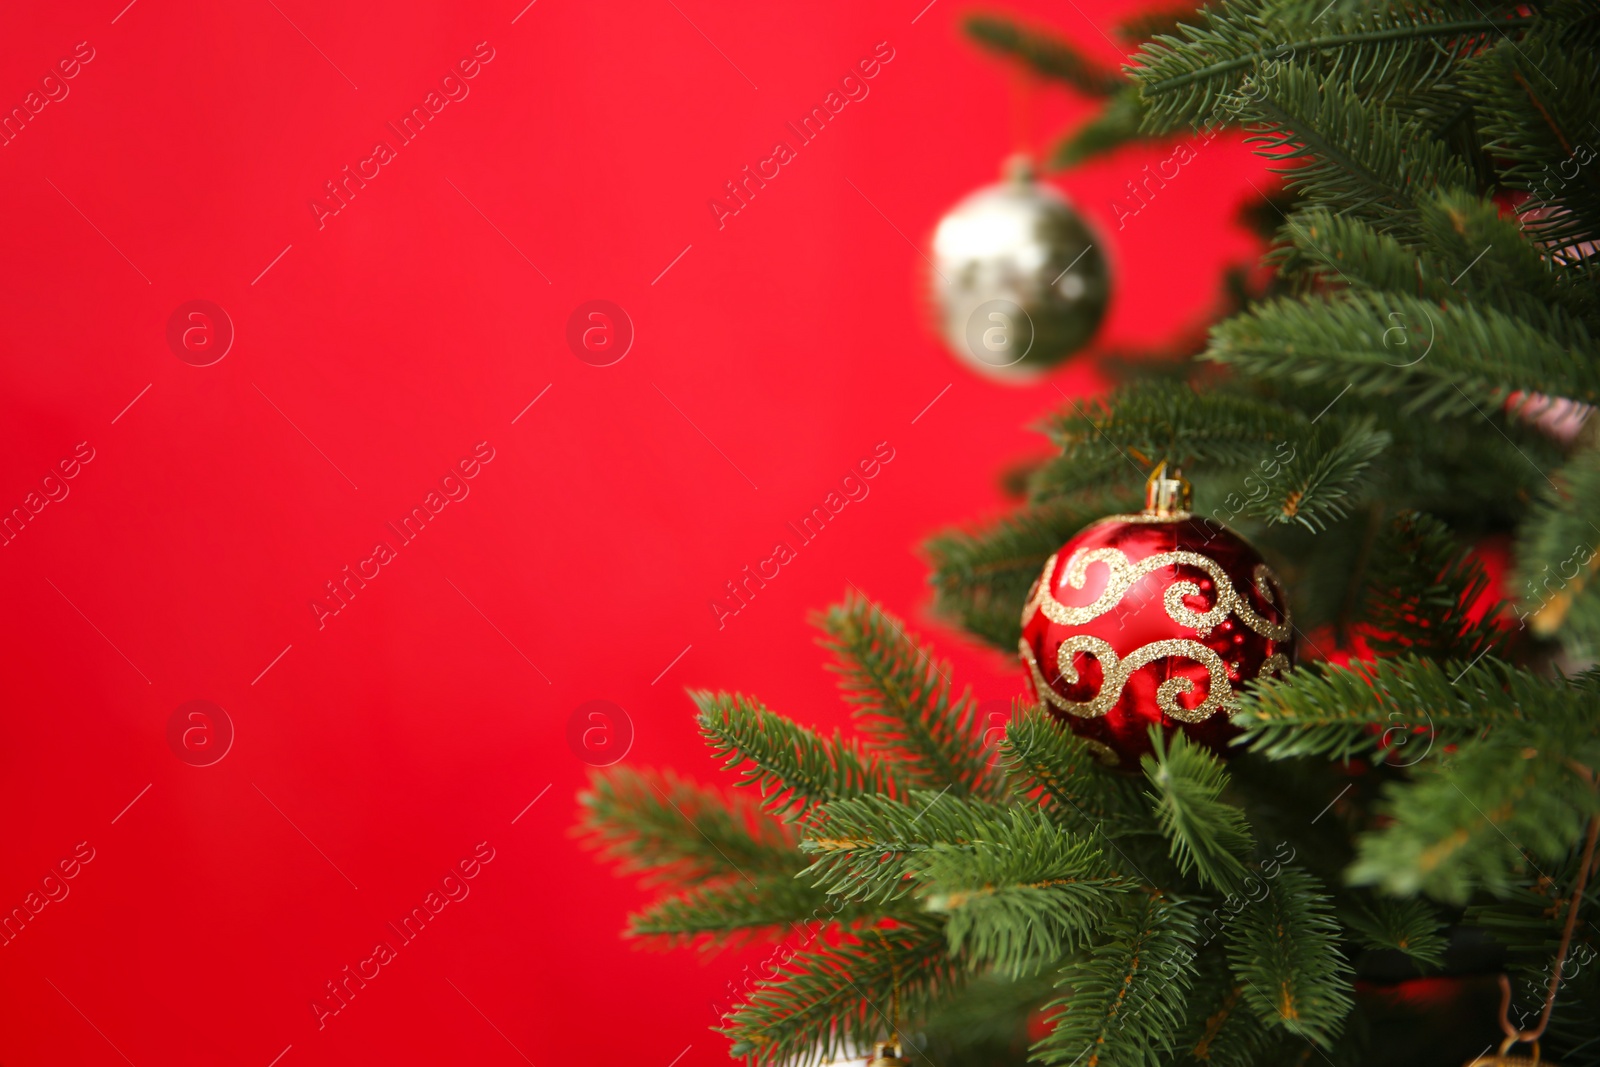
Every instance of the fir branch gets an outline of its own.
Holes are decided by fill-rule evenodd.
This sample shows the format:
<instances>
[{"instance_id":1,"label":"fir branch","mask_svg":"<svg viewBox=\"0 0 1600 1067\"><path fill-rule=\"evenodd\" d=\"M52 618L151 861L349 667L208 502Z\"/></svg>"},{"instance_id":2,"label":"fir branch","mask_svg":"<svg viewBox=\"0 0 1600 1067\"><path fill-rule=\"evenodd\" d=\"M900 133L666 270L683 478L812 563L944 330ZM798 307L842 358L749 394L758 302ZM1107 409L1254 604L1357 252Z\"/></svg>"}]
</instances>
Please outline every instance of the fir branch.
<instances>
[{"instance_id":1,"label":"fir branch","mask_svg":"<svg viewBox=\"0 0 1600 1067\"><path fill-rule=\"evenodd\" d=\"M1006 809L975 800L954 798L946 792L934 793L915 791L903 802L874 794L833 802L815 812L812 828L800 845L800 851L819 857L801 874L824 892L865 900L888 900L903 896L918 887L912 876L915 856L940 847L963 847L974 850L983 842L1006 841L1014 821Z\"/></svg>"},{"instance_id":2,"label":"fir branch","mask_svg":"<svg viewBox=\"0 0 1600 1067\"><path fill-rule=\"evenodd\" d=\"M1103 477L1102 470L1118 476L1139 476L1162 459L1180 465L1248 466L1272 454L1272 445L1291 444L1303 438L1310 421L1299 413L1266 400L1222 390L1200 392L1183 381L1155 380L1126 385L1103 400L1058 413L1047 422L1046 431L1063 454L1035 476L1032 492L1037 501L1080 490L1086 481Z\"/></svg>"},{"instance_id":3,"label":"fir branch","mask_svg":"<svg viewBox=\"0 0 1600 1067\"><path fill-rule=\"evenodd\" d=\"M1525 878L1530 855L1535 866L1557 862L1575 847L1589 817L1600 811L1600 794L1593 785L1600 764L1600 695L1592 678L1561 687L1566 700L1549 702L1537 716L1505 722L1482 738L1469 739L1413 768L1414 781L1387 786L1379 810L1385 825L1359 838L1357 857L1347 875L1352 884L1373 885L1401 897L1423 891L1442 901L1462 902L1479 889L1502 894Z\"/></svg>"},{"instance_id":4,"label":"fir branch","mask_svg":"<svg viewBox=\"0 0 1600 1067\"><path fill-rule=\"evenodd\" d=\"M1095 843L1063 833L1038 812L1014 812L1006 834L975 847L937 846L914 860L915 874L927 909L949 914L947 929L952 954L963 955L973 969L993 968L1012 978L1035 974L1088 943L1104 915L1135 883L1117 874Z\"/></svg>"},{"instance_id":5,"label":"fir branch","mask_svg":"<svg viewBox=\"0 0 1600 1067\"><path fill-rule=\"evenodd\" d=\"M732 1039L731 1054L759 1065L817 1063L853 1053L892 1030L895 1007L915 1018L934 997L947 995L960 985L960 974L947 954L943 923L929 916L860 931L835 944L828 944L794 955L776 980L765 981L727 1017L722 1031Z\"/></svg>"},{"instance_id":6,"label":"fir branch","mask_svg":"<svg viewBox=\"0 0 1600 1067\"><path fill-rule=\"evenodd\" d=\"M1444 301L1473 302L1487 305L1524 320L1566 345L1583 347L1594 334L1596 304L1592 288L1573 285L1569 267L1491 199L1459 191L1444 191L1420 203L1421 241L1435 272L1424 295Z\"/></svg>"},{"instance_id":7,"label":"fir branch","mask_svg":"<svg viewBox=\"0 0 1600 1067\"><path fill-rule=\"evenodd\" d=\"M1380 898L1368 905L1353 909L1342 916L1345 925L1355 932L1361 944L1370 949L1396 951L1427 967L1443 966L1447 938L1443 934L1444 924L1436 910L1421 898L1400 899Z\"/></svg>"},{"instance_id":8,"label":"fir branch","mask_svg":"<svg viewBox=\"0 0 1600 1067\"><path fill-rule=\"evenodd\" d=\"M1393 437L1386 431L1378 429L1371 418L1335 419L1310 429L1287 463L1262 465L1263 474L1270 470L1272 474L1261 482L1265 492L1247 497L1240 513L1272 523L1298 525L1313 533L1322 533L1330 523L1343 520L1362 489L1374 460L1390 446Z\"/></svg>"},{"instance_id":9,"label":"fir branch","mask_svg":"<svg viewBox=\"0 0 1600 1067\"><path fill-rule=\"evenodd\" d=\"M1184 466L1213 466L1248 470L1244 494L1230 494L1224 502L1230 519L1243 515L1272 523L1294 523L1316 533L1344 517L1349 500L1358 491L1374 458L1389 445L1390 436L1365 418L1309 417L1281 403L1226 391L1199 392L1183 382L1157 380L1124 387L1103 402L1054 416L1048 430L1063 454L1035 476L1033 490L1036 500L1070 490L1101 466L1151 465L1162 459Z\"/></svg>"},{"instance_id":10,"label":"fir branch","mask_svg":"<svg viewBox=\"0 0 1600 1067\"><path fill-rule=\"evenodd\" d=\"M1600 565L1600 449L1589 447L1577 452L1565 466L1553 473L1518 532L1516 558L1521 602L1518 613L1538 637L1564 635L1571 641L1593 647L1600 643L1600 599L1593 580Z\"/></svg>"},{"instance_id":11,"label":"fir branch","mask_svg":"<svg viewBox=\"0 0 1600 1067\"><path fill-rule=\"evenodd\" d=\"M1090 747L1039 706L1031 706L1010 721L1000 748L1000 764L1023 792L1038 792L1046 803L1044 810L1060 825L1079 833L1102 832L1113 839L1130 833L1153 833L1156 829L1136 777L1107 768Z\"/></svg>"},{"instance_id":12,"label":"fir branch","mask_svg":"<svg viewBox=\"0 0 1600 1067\"><path fill-rule=\"evenodd\" d=\"M1341 213L1362 216L1381 230L1408 233L1419 225L1414 201L1428 192L1467 184L1467 170L1445 145L1428 137L1420 123L1362 97L1347 81L1330 85L1315 70L1289 65L1265 87L1265 91L1245 108L1249 143L1257 154L1279 164L1272 169L1286 177L1286 187L1299 193L1310 206L1335 205Z\"/></svg>"},{"instance_id":13,"label":"fir branch","mask_svg":"<svg viewBox=\"0 0 1600 1067\"><path fill-rule=\"evenodd\" d=\"M1494 36L1528 25L1531 19L1490 17L1474 2L1438 2L1427 6L1349 7L1335 11L1326 23L1318 17L1297 18L1263 0L1232 0L1204 10L1200 24L1180 26L1180 36L1161 37L1145 45L1127 68L1150 105L1149 130L1227 123L1245 100L1280 75L1281 64L1295 59L1324 75L1333 75L1367 100L1381 101L1397 95L1425 93L1450 77L1458 63Z\"/></svg>"},{"instance_id":14,"label":"fir branch","mask_svg":"<svg viewBox=\"0 0 1600 1067\"><path fill-rule=\"evenodd\" d=\"M1468 68L1467 85L1479 102L1480 123L1486 150L1510 162L1504 180L1530 194L1519 209L1524 221L1552 250L1600 238L1600 168L1596 130L1600 125L1600 89L1592 76L1596 54L1592 39L1587 46L1562 38L1586 19L1593 21L1592 5L1562 4L1519 42L1500 42Z\"/></svg>"},{"instance_id":15,"label":"fir branch","mask_svg":"<svg viewBox=\"0 0 1600 1067\"><path fill-rule=\"evenodd\" d=\"M1407 410L1432 410L1438 418L1496 411L1511 393L1540 393L1592 402L1600 399L1600 353L1582 325L1573 324L1579 344L1569 346L1524 321L1489 308L1453 304L1441 307L1415 297L1349 291L1330 298L1282 299L1266 302L1215 327L1204 359L1229 364L1250 378L1295 385L1349 386L1355 396L1395 396L1405 401Z\"/></svg>"},{"instance_id":16,"label":"fir branch","mask_svg":"<svg viewBox=\"0 0 1600 1067\"><path fill-rule=\"evenodd\" d=\"M1320 285L1416 296L1440 303L1480 303L1521 319L1564 344L1583 345L1594 333L1594 298L1565 283L1559 264L1491 200L1457 190L1438 193L1419 202L1417 233L1408 244L1360 219L1319 208L1302 209L1287 219L1279 237L1286 242L1272 257L1284 272L1314 278Z\"/></svg>"},{"instance_id":17,"label":"fir branch","mask_svg":"<svg viewBox=\"0 0 1600 1067\"><path fill-rule=\"evenodd\" d=\"M1155 142L1159 139L1143 132L1144 108L1143 100L1136 88L1126 86L1109 97L1100 112L1060 141L1048 159L1051 169L1070 169L1130 144Z\"/></svg>"},{"instance_id":18,"label":"fir branch","mask_svg":"<svg viewBox=\"0 0 1600 1067\"><path fill-rule=\"evenodd\" d=\"M1181 1037L1181 1047L1186 1048L1194 1060L1209 1067L1242 1067L1293 1062L1280 1054L1281 1034L1267 1028L1243 1000L1244 986L1229 973L1224 962L1215 961L1208 953L1200 958L1196 994L1190 997L1189 1020Z\"/></svg>"},{"instance_id":19,"label":"fir branch","mask_svg":"<svg viewBox=\"0 0 1600 1067\"><path fill-rule=\"evenodd\" d=\"M1172 856L1184 874L1197 876L1202 883L1230 894L1240 888L1247 872L1240 855L1247 855L1253 846L1253 837L1243 811L1220 798L1230 779L1220 760L1178 732L1167 741L1160 726L1151 728L1150 735L1155 752L1142 758L1141 767L1154 790L1149 794Z\"/></svg>"},{"instance_id":20,"label":"fir branch","mask_svg":"<svg viewBox=\"0 0 1600 1067\"><path fill-rule=\"evenodd\" d=\"M956 796L996 796L1002 785L985 766L974 703L968 691L953 697L948 662L935 660L926 646L907 634L901 622L864 597L853 593L815 620L836 660L832 668L839 676L842 695L867 739L867 746L908 783L919 788L950 788Z\"/></svg>"},{"instance_id":21,"label":"fir branch","mask_svg":"<svg viewBox=\"0 0 1600 1067\"><path fill-rule=\"evenodd\" d=\"M1365 618L1374 631L1367 635L1368 644L1381 655L1398 656L1408 653L1431 659L1475 662L1485 654L1503 655L1507 643L1504 635L1491 621L1499 605L1491 603L1481 622L1475 617L1491 582L1475 553L1459 546L1446 526L1435 518L1407 510L1394 518L1374 555L1365 596Z\"/></svg>"},{"instance_id":22,"label":"fir branch","mask_svg":"<svg viewBox=\"0 0 1600 1067\"><path fill-rule=\"evenodd\" d=\"M591 845L629 872L643 872L649 881L691 883L705 878L771 874L787 876L797 868L796 842L785 826L761 817L756 805L740 796L689 783L670 773L642 773L620 767L591 775L590 788L578 797L583 810L582 830Z\"/></svg>"},{"instance_id":23,"label":"fir branch","mask_svg":"<svg viewBox=\"0 0 1600 1067\"><path fill-rule=\"evenodd\" d=\"M1461 925L1489 935L1507 953L1506 969L1512 979L1513 995L1511 1018L1514 1024L1529 1025L1543 1006L1582 854L1575 849L1561 865L1547 868L1544 876L1510 889L1502 898L1474 903L1465 910ZM1591 921L1580 921L1575 929L1546 1042L1566 1046L1563 1062L1573 1062L1570 1052L1587 1046L1585 1042L1600 1036L1600 1023L1593 1006L1600 1002L1600 966L1600 929ZM1580 907L1580 915L1593 915L1600 902L1600 888L1591 877Z\"/></svg>"},{"instance_id":24,"label":"fir branch","mask_svg":"<svg viewBox=\"0 0 1600 1067\"><path fill-rule=\"evenodd\" d=\"M840 798L868 794L904 795L905 787L873 754L863 752L854 740L846 740L836 732L830 740L764 707L760 702L741 695L693 691L689 694L700 710L698 721L702 736L726 768L740 768L740 785L759 787L768 809L793 819L812 806Z\"/></svg>"},{"instance_id":25,"label":"fir branch","mask_svg":"<svg viewBox=\"0 0 1600 1067\"><path fill-rule=\"evenodd\" d=\"M1408 656L1346 666L1323 663L1304 666L1286 676L1257 682L1240 695L1232 720L1244 733L1236 742L1271 760L1304 757L1349 760L1387 751L1397 754L1400 765L1414 765L1431 752L1465 740L1480 732L1560 710L1570 704L1571 688L1486 656L1475 663L1438 662Z\"/></svg>"},{"instance_id":26,"label":"fir branch","mask_svg":"<svg viewBox=\"0 0 1600 1067\"><path fill-rule=\"evenodd\" d=\"M1526 501L1546 484L1546 475L1563 461L1563 453L1551 439L1526 420L1490 414L1489 425L1476 415L1443 421L1414 417L1406 397L1356 397L1348 394L1338 405L1350 403L1370 413L1395 439L1375 473L1370 497L1391 509L1410 508L1436 516L1465 538L1511 528L1526 516Z\"/></svg>"},{"instance_id":27,"label":"fir branch","mask_svg":"<svg viewBox=\"0 0 1600 1067\"><path fill-rule=\"evenodd\" d=\"M1579 854L1575 850L1560 867L1551 867L1546 876L1512 887L1498 898L1482 898L1468 906L1462 914L1462 925L1488 933L1515 961L1547 963L1553 958L1561 936L1571 889L1577 873ZM1590 882L1582 907L1583 913L1592 914L1591 905L1600 904L1600 887Z\"/></svg>"},{"instance_id":28,"label":"fir branch","mask_svg":"<svg viewBox=\"0 0 1600 1067\"><path fill-rule=\"evenodd\" d=\"M1052 1030L1032 1047L1032 1058L1051 1067L1088 1062L1100 1067L1159 1067L1168 1062L1185 1019L1186 1002L1195 974L1197 928L1191 912L1158 896L1139 894L1105 924L1104 938L1085 954L1062 967L1058 984L1063 993L1046 1006L1046 1013L1054 1013Z\"/></svg>"},{"instance_id":29,"label":"fir branch","mask_svg":"<svg viewBox=\"0 0 1600 1067\"><path fill-rule=\"evenodd\" d=\"M1285 867L1261 900L1243 909L1229 932L1228 955L1233 972L1244 988L1242 996L1262 1023L1305 1038L1326 1049L1338 1035L1352 1006L1351 968L1340 952L1339 927L1332 914L1330 899L1315 878L1298 868Z\"/></svg>"},{"instance_id":30,"label":"fir branch","mask_svg":"<svg viewBox=\"0 0 1600 1067\"><path fill-rule=\"evenodd\" d=\"M1123 87L1127 80L1121 73L1104 67L1067 42L1041 30L1025 27L1008 18L988 15L969 15L963 24L967 35L985 48L1014 60L1034 73L1043 77L1063 82L1084 94L1099 97L1111 96Z\"/></svg>"},{"instance_id":31,"label":"fir branch","mask_svg":"<svg viewBox=\"0 0 1600 1067\"><path fill-rule=\"evenodd\" d=\"M1287 217L1279 233L1279 245L1268 259L1286 275L1310 278L1323 286L1442 297L1449 294L1444 284L1444 268L1414 243L1409 243L1357 216L1347 215L1325 207L1302 207Z\"/></svg>"},{"instance_id":32,"label":"fir branch","mask_svg":"<svg viewBox=\"0 0 1600 1067\"><path fill-rule=\"evenodd\" d=\"M697 886L677 895L660 900L629 916L628 936L655 939L671 946L704 940L708 945L735 945L757 938L777 938L795 934L809 940L823 927L878 913L880 909L868 909L831 897L792 877L765 875L752 881L742 878Z\"/></svg>"},{"instance_id":33,"label":"fir branch","mask_svg":"<svg viewBox=\"0 0 1600 1067\"><path fill-rule=\"evenodd\" d=\"M1546 1043L1553 1048L1561 1048L1564 1061L1578 1067L1596 1067L1595 1049L1600 1048L1600 1012L1596 1012L1593 1006L1600 1003L1600 968L1593 965L1600 952L1592 939L1583 944L1584 963L1575 975L1565 980L1558 995L1546 1034ZM1540 978L1547 982L1550 964L1546 965L1523 978L1538 988ZM1577 1050L1583 1050L1590 1058L1585 1062L1576 1058Z\"/></svg>"}]
</instances>

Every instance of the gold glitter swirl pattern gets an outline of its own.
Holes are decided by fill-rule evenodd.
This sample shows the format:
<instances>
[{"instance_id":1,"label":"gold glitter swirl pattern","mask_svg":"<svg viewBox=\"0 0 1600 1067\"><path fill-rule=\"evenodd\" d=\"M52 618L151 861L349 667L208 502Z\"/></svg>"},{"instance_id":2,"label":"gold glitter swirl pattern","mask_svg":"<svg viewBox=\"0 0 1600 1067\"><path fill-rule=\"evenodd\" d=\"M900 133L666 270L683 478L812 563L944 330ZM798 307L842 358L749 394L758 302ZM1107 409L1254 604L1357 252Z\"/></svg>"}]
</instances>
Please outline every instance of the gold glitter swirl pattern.
<instances>
[{"instance_id":1,"label":"gold glitter swirl pattern","mask_svg":"<svg viewBox=\"0 0 1600 1067\"><path fill-rule=\"evenodd\" d=\"M1187 597L1204 595L1195 580L1177 579L1164 591L1163 602L1170 619L1195 629L1202 638L1229 615L1236 615L1250 630L1274 640L1287 641L1293 632L1292 620L1278 579L1264 563L1255 566L1252 577L1256 593L1283 613L1283 621L1275 623L1256 612L1217 562L1201 554L1183 550L1154 554L1135 564L1117 548L1079 550L1069 558L1064 579L1069 588L1082 589L1087 583L1089 567L1103 563L1108 572L1105 588L1092 604L1078 607L1063 604L1049 590L1058 554L1052 554L1047 561L1023 611L1024 625L1037 610L1057 624L1079 626L1098 618L1122 600L1128 589L1148 574L1171 567L1188 566L1201 570L1212 580L1215 596L1211 607L1202 613L1183 603Z\"/></svg>"},{"instance_id":2,"label":"gold glitter swirl pattern","mask_svg":"<svg viewBox=\"0 0 1600 1067\"><path fill-rule=\"evenodd\" d=\"M1274 653L1265 659L1257 674L1258 680L1274 676L1280 676L1290 670L1290 661L1285 653Z\"/></svg>"},{"instance_id":3,"label":"gold glitter swirl pattern","mask_svg":"<svg viewBox=\"0 0 1600 1067\"><path fill-rule=\"evenodd\" d=\"M1057 554L1053 554L1047 561L1037 589L1029 607L1040 607L1051 621L1065 625L1082 625L1106 613L1142 575L1119 549L1112 548L1077 551L1069 561L1065 580L1073 589L1082 589L1087 581L1089 566L1098 563L1105 564L1109 571L1107 582L1100 596L1092 604L1082 607L1070 607L1057 600L1049 589Z\"/></svg>"},{"instance_id":4,"label":"gold glitter swirl pattern","mask_svg":"<svg viewBox=\"0 0 1600 1067\"><path fill-rule=\"evenodd\" d=\"M1277 627L1269 629L1257 629L1258 632L1277 640L1288 641L1293 631L1292 619L1281 581L1275 573L1264 563L1257 563L1252 573L1255 590L1264 600L1278 609L1284 617L1282 623Z\"/></svg>"},{"instance_id":5,"label":"gold glitter swirl pattern","mask_svg":"<svg viewBox=\"0 0 1600 1067\"><path fill-rule=\"evenodd\" d=\"M1064 711L1075 705L1071 705L1056 693L1045 679L1027 639L1023 638L1019 643L1019 653L1031 676L1037 695L1047 704Z\"/></svg>"},{"instance_id":6,"label":"gold glitter swirl pattern","mask_svg":"<svg viewBox=\"0 0 1600 1067\"><path fill-rule=\"evenodd\" d=\"M1179 522L1193 518L1193 513L1188 511L1176 511L1165 514L1139 513L1111 515L1095 524L1112 522L1145 524Z\"/></svg>"},{"instance_id":7,"label":"gold glitter swirl pattern","mask_svg":"<svg viewBox=\"0 0 1600 1067\"><path fill-rule=\"evenodd\" d=\"M1169 677L1158 686L1156 700L1158 707L1173 719L1193 723L1204 721L1217 711L1232 708L1233 693L1222 658L1212 649L1196 641L1181 639L1160 640L1146 645L1121 658L1107 641L1087 635L1076 635L1062 642L1056 656L1060 676L1069 684L1076 684L1080 678L1073 660L1077 652L1085 652L1101 663L1102 683L1099 691L1089 702L1070 701L1058 694L1046 681L1031 648L1025 639L1018 644L1020 653L1031 674L1037 691L1048 704L1081 718L1102 717L1118 702L1130 676L1137 670L1159 659L1175 656L1191 659L1205 667L1210 678L1206 698L1193 709L1182 707L1177 698L1193 690L1194 680L1183 676Z\"/></svg>"}]
</instances>

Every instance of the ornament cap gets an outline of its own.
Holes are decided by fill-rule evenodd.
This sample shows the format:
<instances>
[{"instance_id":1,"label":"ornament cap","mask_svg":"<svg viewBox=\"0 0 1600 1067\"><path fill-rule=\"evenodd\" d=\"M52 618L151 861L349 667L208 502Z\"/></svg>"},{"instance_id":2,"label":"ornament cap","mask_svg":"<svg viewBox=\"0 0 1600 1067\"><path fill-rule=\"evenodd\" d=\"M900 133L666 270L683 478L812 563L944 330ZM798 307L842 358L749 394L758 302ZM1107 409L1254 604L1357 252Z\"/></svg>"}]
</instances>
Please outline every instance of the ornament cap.
<instances>
[{"instance_id":1,"label":"ornament cap","mask_svg":"<svg viewBox=\"0 0 1600 1067\"><path fill-rule=\"evenodd\" d=\"M1170 467L1164 459L1151 471L1146 484L1146 501L1144 511L1146 515L1158 517L1173 517L1190 512L1192 503L1192 487L1177 467Z\"/></svg>"},{"instance_id":2,"label":"ornament cap","mask_svg":"<svg viewBox=\"0 0 1600 1067\"><path fill-rule=\"evenodd\" d=\"M875 1049L873 1057L867 1061L867 1067L911 1067L910 1061L901 1057L899 1043L895 1041L880 1041L875 1043Z\"/></svg>"},{"instance_id":3,"label":"ornament cap","mask_svg":"<svg viewBox=\"0 0 1600 1067\"><path fill-rule=\"evenodd\" d=\"M1031 156L1027 152L1015 153L1007 159L1003 167L1003 175L1008 181L1023 185L1032 184L1037 178L1037 169Z\"/></svg>"}]
</instances>

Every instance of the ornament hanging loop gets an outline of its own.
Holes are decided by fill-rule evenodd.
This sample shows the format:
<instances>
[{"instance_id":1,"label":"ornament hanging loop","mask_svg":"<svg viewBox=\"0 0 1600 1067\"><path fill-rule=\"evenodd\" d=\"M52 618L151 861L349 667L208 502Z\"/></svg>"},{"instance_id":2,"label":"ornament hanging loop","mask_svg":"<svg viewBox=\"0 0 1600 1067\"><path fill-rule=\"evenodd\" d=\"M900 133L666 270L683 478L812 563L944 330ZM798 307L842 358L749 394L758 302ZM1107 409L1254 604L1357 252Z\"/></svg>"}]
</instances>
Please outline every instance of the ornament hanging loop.
<instances>
[{"instance_id":1,"label":"ornament hanging loop","mask_svg":"<svg viewBox=\"0 0 1600 1067\"><path fill-rule=\"evenodd\" d=\"M1177 467L1170 467L1165 459L1157 464L1147 479L1146 488L1145 515L1165 518L1188 514L1192 505L1192 486Z\"/></svg>"},{"instance_id":2,"label":"ornament hanging loop","mask_svg":"<svg viewBox=\"0 0 1600 1067\"><path fill-rule=\"evenodd\" d=\"M1519 1042L1519 1035L1513 1035L1506 1038L1501 1044L1499 1051L1500 1059L1505 1060L1511 1048ZM1538 1040L1532 1040L1531 1045L1531 1061L1532 1067L1537 1067L1541 1060L1541 1048ZM1509 992L1509 982L1505 980L1505 987Z\"/></svg>"},{"instance_id":3,"label":"ornament hanging loop","mask_svg":"<svg viewBox=\"0 0 1600 1067\"><path fill-rule=\"evenodd\" d=\"M866 1067L911 1067L910 1061L902 1057L900 1034L900 977L898 965L888 938L881 927L874 930L881 942L891 969L892 986L889 1024L890 1030L889 1039L876 1042L873 1056L868 1062Z\"/></svg>"},{"instance_id":4,"label":"ornament hanging loop","mask_svg":"<svg viewBox=\"0 0 1600 1067\"><path fill-rule=\"evenodd\" d=\"M1548 1026L1562 978L1562 973L1574 934L1579 907L1584 897L1591 869L1595 865L1596 847L1600 837L1600 816L1592 816L1587 825L1584 845L1560 943L1552 967L1552 974L1545 1001L1537 1026L1530 1030L1520 1030L1509 1021L1512 992L1510 978L1504 974L1499 975L1501 994L1500 1025L1505 1037L1494 1057L1480 1057L1467 1067L1537 1067L1541 1058L1539 1041ZM1532 1045L1532 1058L1509 1055L1510 1049L1520 1043Z\"/></svg>"},{"instance_id":5,"label":"ornament hanging loop","mask_svg":"<svg viewBox=\"0 0 1600 1067\"><path fill-rule=\"evenodd\" d=\"M1510 1054L1509 1050L1520 1041L1514 1035L1505 1039L1495 1053L1481 1056L1470 1062L1466 1067L1538 1067L1541 1063L1541 1051L1538 1041L1531 1042L1531 1055ZM1555 1067L1554 1063L1546 1067Z\"/></svg>"}]
</instances>

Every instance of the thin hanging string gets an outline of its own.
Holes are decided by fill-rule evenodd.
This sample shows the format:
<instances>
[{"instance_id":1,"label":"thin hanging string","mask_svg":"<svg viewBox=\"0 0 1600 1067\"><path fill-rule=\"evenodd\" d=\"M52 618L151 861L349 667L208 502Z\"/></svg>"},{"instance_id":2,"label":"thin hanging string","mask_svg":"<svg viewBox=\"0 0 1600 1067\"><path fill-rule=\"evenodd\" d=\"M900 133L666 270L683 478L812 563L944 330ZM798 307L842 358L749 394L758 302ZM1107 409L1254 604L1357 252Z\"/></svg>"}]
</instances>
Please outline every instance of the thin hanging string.
<instances>
[{"instance_id":1,"label":"thin hanging string","mask_svg":"<svg viewBox=\"0 0 1600 1067\"><path fill-rule=\"evenodd\" d=\"M1510 1022L1511 983L1504 973L1499 978L1501 993L1500 1026L1506 1037L1500 1048L1502 1057L1514 1045L1520 1043L1535 1043L1541 1038L1549 1023L1562 977L1562 972L1575 930L1577 917L1594 859L1597 840L1600 836L1600 816L1593 816L1588 823L1585 846L1569 906L1562 936L1554 962L1548 991L1538 1025L1533 1030L1519 1031Z\"/></svg>"},{"instance_id":2,"label":"thin hanging string","mask_svg":"<svg viewBox=\"0 0 1600 1067\"><path fill-rule=\"evenodd\" d=\"M888 945L885 937L885 945L891 969L892 980L891 993L891 1015L890 1019L892 1035L895 1039L897 1051L899 1050L900 1016L900 981L899 968L892 949Z\"/></svg>"},{"instance_id":3,"label":"thin hanging string","mask_svg":"<svg viewBox=\"0 0 1600 1067\"><path fill-rule=\"evenodd\" d=\"M894 1044L897 1056L902 1052L900 1038L900 977L898 964L888 940L882 929L874 927L874 932L880 937L891 971L890 1037Z\"/></svg>"},{"instance_id":4,"label":"thin hanging string","mask_svg":"<svg viewBox=\"0 0 1600 1067\"><path fill-rule=\"evenodd\" d=\"M1037 164L1038 158L1035 148L1034 104L1036 97L1037 77L1020 65L1013 65L1010 72L1009 88L1012 155L1023 155L1032 163Z\"/></svg>"}]
</instances>

